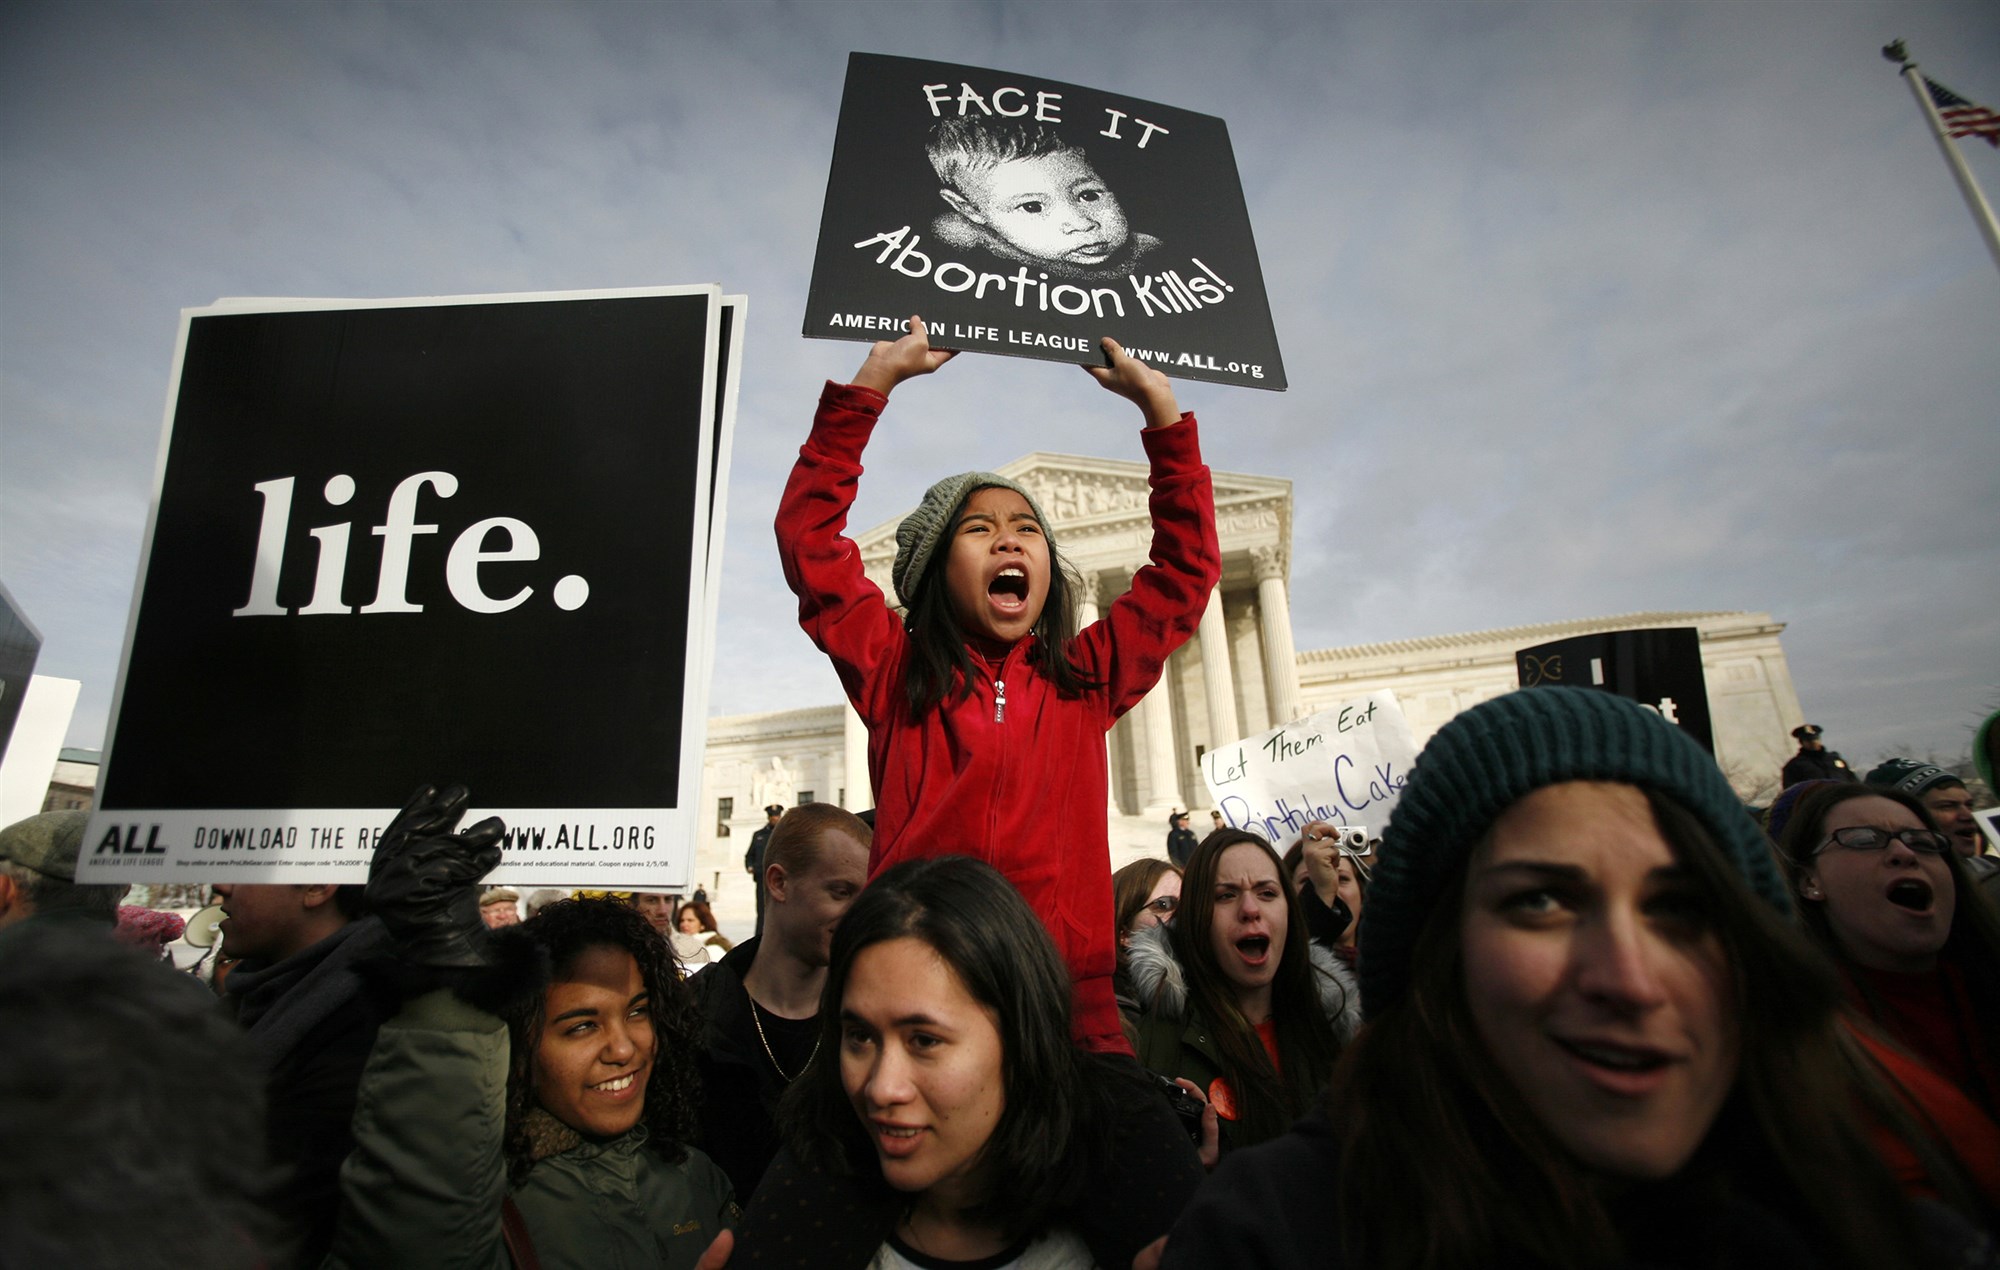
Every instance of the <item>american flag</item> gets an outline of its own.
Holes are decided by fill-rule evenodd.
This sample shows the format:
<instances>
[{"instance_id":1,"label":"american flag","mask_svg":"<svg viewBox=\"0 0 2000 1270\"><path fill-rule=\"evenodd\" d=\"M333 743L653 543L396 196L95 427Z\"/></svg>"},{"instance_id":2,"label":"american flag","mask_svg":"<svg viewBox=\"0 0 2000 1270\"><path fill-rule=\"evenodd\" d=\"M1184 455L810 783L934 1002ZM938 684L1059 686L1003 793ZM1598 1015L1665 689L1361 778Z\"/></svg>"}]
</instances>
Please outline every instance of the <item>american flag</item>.
<instances>
[{"instance_id":1,"label":"american flag","mask_svg":"<svg viewBox=\"0 0 2000 1270\"><path fill-rule=\"evenodd\" d=\"M1980 137L1996 148L2000 148L2000 112L1971 102L1926 76L1924 82L1950 136L1954 138Z\"/></svg>"}]
</instances>

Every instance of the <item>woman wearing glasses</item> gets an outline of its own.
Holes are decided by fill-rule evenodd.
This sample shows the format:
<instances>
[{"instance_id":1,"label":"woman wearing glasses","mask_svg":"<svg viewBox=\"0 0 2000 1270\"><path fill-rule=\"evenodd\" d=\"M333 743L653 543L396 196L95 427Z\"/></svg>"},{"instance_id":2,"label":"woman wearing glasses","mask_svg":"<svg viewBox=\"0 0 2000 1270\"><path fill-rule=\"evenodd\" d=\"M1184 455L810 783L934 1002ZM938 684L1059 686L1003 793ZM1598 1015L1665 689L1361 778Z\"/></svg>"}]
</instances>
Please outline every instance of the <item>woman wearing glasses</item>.
<instances>
[{"instance_id":1,"label":"woman wearing glasses","mask_svg":"<svg viewBox=\"0 0 2000 1270\"><path fill-rule=\"evenodd\" d=\"M1166 923L1174 914L1181 894L1182 870L1169 862L1154 858L1136 860L1118 870L1113 874L1114 908L1120 945L1141 930Z\"/></svg>"},{"instance_id":2,"label":"woman wearing glasses","mask_svg":"<svg viewBox=\"0 0 2000 1270\"><path fill-rule=\"evenodd\" d=\"M1170 862L1153 858L1144 858L1125 865L1113 874L1114 923L1117 934L1117 957L1114 975L1114 991L1128 1040L1134 1040L1131 1020L1141 1009L1132 989L1126 949L1132 935L1170 921L1179 902L1183 871Z\"/></svg>"},{"instance_id":3,"label":"woman wearing glasses","mask_svg":"<svg viewBox=\"0 0 2000 1270\"><path fill-rule=\"evenodd\" d=\"M1919 801L1896 790L1844 784L1813 790L1803 798L1779 841L1806 928L1839 965L1854 1009L1956 1086L1991 1117L2000 1114L2000 917L1969 881L1961 862Z\"/></svg>"}]
</instances>

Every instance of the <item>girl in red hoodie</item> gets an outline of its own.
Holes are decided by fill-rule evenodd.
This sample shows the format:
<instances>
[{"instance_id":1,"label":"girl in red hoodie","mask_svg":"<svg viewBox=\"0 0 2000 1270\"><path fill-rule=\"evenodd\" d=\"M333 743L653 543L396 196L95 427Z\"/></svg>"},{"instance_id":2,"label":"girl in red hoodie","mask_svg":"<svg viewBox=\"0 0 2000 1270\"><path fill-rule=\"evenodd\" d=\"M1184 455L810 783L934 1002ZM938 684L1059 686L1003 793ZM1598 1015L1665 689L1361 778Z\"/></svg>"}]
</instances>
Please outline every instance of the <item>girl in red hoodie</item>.
<instances>
[{"instance_id":1,"label":"girl in red hoodie","mask_svg":"<svg viewBox=\"0 0 2000 1270\"><path fill-rule=\"evenodd\" d=\"M923 322L912 317L907 336L875 343L851 385L828 384L782 499L776 527L786 578L800 602L800 624L832 661L869 735L869 761L877 812L870 875L906 859L945 854L971 855L995 866L1017 888L1052 934L1074 978L1076 1039L1088 1050L1128 1053L1112 991L1115 951L1106 816L1108 788L1105 733L1156 684L1167 658L1193 632L1221 574L1210 475L1200 459L1196 421L1180 411L1168 378L1105 338L1108 367L1084 367L1101 385L1138 405L1146 421L1140 439L1150 461L1151 560L1101 620L1072 637L1076 599L1045 518L1027 490L994 473L967 473L938 482L899 527L894 583L905 612L899 617L865 575L856 545L843 535L865 445L890 392L906 379L933 372L955 353L931 349Z\"/></svg>"}]
</instances>

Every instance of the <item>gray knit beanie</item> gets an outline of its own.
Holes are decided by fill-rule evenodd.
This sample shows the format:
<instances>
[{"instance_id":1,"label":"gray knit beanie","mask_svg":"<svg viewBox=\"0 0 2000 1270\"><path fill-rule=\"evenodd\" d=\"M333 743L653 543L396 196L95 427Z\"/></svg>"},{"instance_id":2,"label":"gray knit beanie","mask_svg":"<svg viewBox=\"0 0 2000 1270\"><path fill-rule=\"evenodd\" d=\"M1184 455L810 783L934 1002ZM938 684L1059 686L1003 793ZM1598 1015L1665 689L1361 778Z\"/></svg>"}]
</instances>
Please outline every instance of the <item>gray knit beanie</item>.
<instances>
[{"instance_id":1,"label":"gray knit beanie","mask_svg":"<svg viewBox=\"0 0 2000 1270\"><path fill-rule=\"evenodd\" d=\"M1055 546L1051 524L1031 492L1012 480L991 472L968 472L942 479L929 488L918 506L903 519L896 531L897 551L891 575L899 603L906 609L912 608L916 590L935 549L964 500L979 489L993 487L1006 489L1021 495L1040 524L1053 556Z\"/></svg>"},{"instance_id":2,"label":"gray knit beanie","mask_svg":"<svg viewBox=\"0 0 2000 1270\"><path fill-rule=\"evenodd\" d=\"M1359 972L1365 1017L1376 1017L1407 994L1413 952L1423 926L1449 887L1458 884L1468 855L1504 810L1538 788L1569 781L1615 781L1663 795L1697 818L1754 891L1783 914L1791 911L1789 894L1762 833L1710 756L1678 728L1630 700L1592 689L1550 686L1518 690L1480 704L1449 721L1421 750L1388 824L1361 918Z\"/></svg>"},{"instance_id":3,"label":"gray knit beanie","mask_svg":"<svg viewBox=\"0 0 2000 1270\"><path fill-rule=\"evenodd\" d=\"M70 810L44 813L26 818L0 830L0 859L16 864L49 878L73 883L89 816L86 811Z\"/></svg>"}]
</instances>

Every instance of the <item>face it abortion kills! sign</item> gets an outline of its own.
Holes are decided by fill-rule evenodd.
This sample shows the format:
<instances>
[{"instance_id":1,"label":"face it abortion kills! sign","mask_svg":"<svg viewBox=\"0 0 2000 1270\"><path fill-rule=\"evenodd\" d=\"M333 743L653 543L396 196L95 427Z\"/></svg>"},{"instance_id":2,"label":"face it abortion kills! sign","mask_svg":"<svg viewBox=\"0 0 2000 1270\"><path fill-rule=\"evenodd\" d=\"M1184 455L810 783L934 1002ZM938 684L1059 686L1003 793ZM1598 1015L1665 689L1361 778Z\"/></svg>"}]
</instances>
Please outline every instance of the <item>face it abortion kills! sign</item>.
<instances>
[{"instance_id":1,"label":"face it abortion kills! sign","mask_svg":"<svg viewBox=\"0 0 2000 1270\"><path fill-rule=\"evenodd\" d=\"M1414 737L1392 693L1378 692L1328 708L1259 735L1204 752L1200 765L1214 805L1231 827L1253 831L1282 850L1311 821L1367 827L1379 835L1406 782L1417 753Z\"/></svg>"},{"instance_id":2,"label":"face it abortion kills! sign","mask_svg":"<svg viewBox=\"0 0 2000 1270\"><path fill-rule=\"evenodd\" d=\"M1172 376L1283 391L1286 380L1227 128L1219 118L1050 80L959 65L858 53L850 55L803 333L809 337L869 341L897 337L913 312L926 319L934 346L1076 363L1104 364L1098 338L1110 334L1136 356Z\"/></svg>"},{"instance_id":3,"label":"face it abortion kills! sign","mask_svg":"<svg viewBox=\"0 0 2000 1270\"><path fill-rule=\"evenodd\" d=\"M472 819L498 813L511 828L496 880L605 887L678 884L691 866L714 592L707 559L722 548L709 511L724 478L714 464L734 417L721 381L725 302L713 285L598 292L389 301L233 301L186 313L105 771L79 874L88 881L362 881L378 833L419 784L461 781L473 791Z\"/></svg>"}]
</instances>

